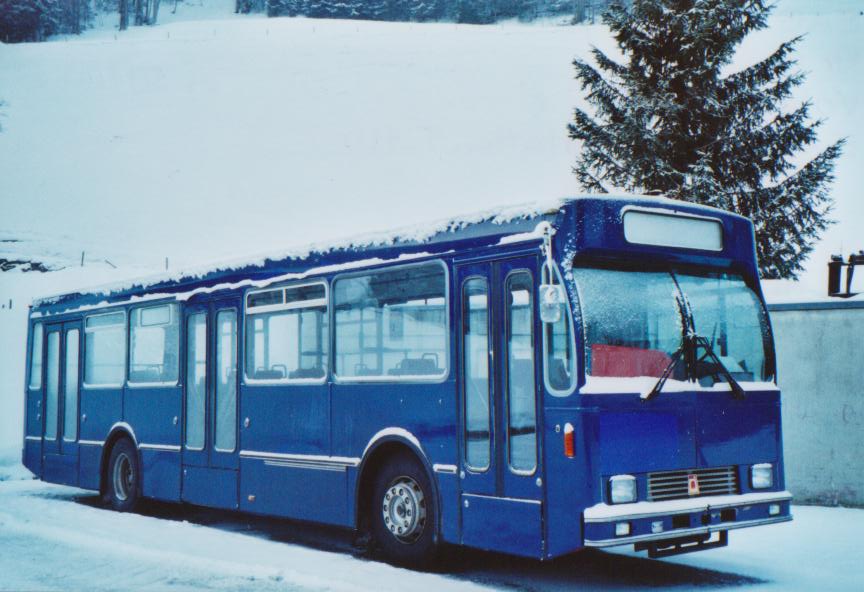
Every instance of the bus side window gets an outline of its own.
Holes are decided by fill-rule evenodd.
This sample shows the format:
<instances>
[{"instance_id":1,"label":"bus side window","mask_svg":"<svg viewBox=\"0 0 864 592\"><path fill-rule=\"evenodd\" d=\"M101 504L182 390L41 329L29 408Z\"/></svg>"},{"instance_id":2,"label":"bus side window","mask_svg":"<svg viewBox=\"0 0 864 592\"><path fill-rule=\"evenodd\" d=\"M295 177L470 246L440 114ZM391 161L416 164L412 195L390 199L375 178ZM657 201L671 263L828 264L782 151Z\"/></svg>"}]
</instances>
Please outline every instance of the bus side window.
<instances>
[{"instance_id":1,"label":"bus side window","mask_svg":"<svg viewBox=\"0 0 864 592\"><path fill-rule=\"evenodd\" d=\"M51 331L48 335L47 370L46 377L46 386L45 421L44 436L46 440L54 440L57 436L57 417L59 390L60 368L60 331Z\"/></svg>"},{"instance_id":2,"label":"bus side window","mask_svg":"<svg viewBox=\"0 0 864 592\"><path fill-rule=\"evenodd\" d=\"M472 469L480 471L488 469L490 463L491 425L489 356L490 347L489 336L488 284L484 278L474 277L466 280L463 285L463 327L464 375L463 380L465 412L465 456L467 465Z\"/></svg>"},{"instance_id":3,"label":"bus side window","mask_svg":"<svg viewBox=\"0 0 864 592\"><path fill-rule=\"evenodd\" d=\"M322 381L326 378L329 335L328 330L328 310L326 284L317 283L309 285L294 286L283 289L252 293L247 296L245 366L246 380L252 382Z\"/></svg>"},{"instance_id":4,"label":"bus side window","mask_svg":"<svg viewBox=\"0 0 864 592\"><path fill-rule=\"evenodd\" d=\"M33 328L33 333L31 350L30 355L30 369L29 388L32 390L40 389L42 384L42 366L43 344L43 327L42 323L36 323Z\"/></svg>"},{"instance_id":5,"label":"bus side window","mask_svg":"<svg viewBox=\"0 0 864 592\"><path fill-rule=\"evenodd\" d=\"M88 316L85 320L85 347L84 382L86 386L115 387L122 386L125 377L126 355L126 316L124 311L117 311L108 313Z\"/></svg>"},{"instance_id":6,"label":"bus side window","mask_svg":"<svg viewBox=\"0 0 864 592\"><path fill-rule=\"evenodd\" d=\"M337 278L333 290L333 305L335 309L335 370L339 378L355 380L372 379L395 381L440 380L448 374L448 321L446 287L446 268L438 261L381 270L369 274Z\"/></svg>"},{"instance_id":7,"label":"bus side window","mask_svg":"<svg viewBox=\"0 0 864 592\"><path fill-rule=\"evenodd\" d=\"M236 312L232 309L218 311L216 319L216 343L215 362L216 366L215 389L215 431L214 446L216 450L230 452L236 448L236 406L237 392L236 388L237 350L237 329Z\"/></svg>"},{"instance_id":8,"label":"bus side window","mask_svg":"<svg viewBox=\"0 0 864 592\"><path fill-rule=\"evenodd\" d=\"M569 303L567 309L556 323L543 323L544 369L548 389L555 396L566 396L572 393L576 383L575 360L575 348L572 321ZM543 267L544 283L553 283L550 278L548 265ZM563 285L563 281L556 267L554 283Z\"/></svg>"},{"instance_id":9,"label":"bus side window","mask_svg":"<svg viewBox=\"0 0 864 592\"><path fill-rule=\"evenodd\" d=\"M527 271L518 271L508 276L506 282L506 323L508 427L508 442L510 467L515 471L531 473L536 467L536 406L534 364L533 313L533 284L531 276Z\"/></svg>"},{"instance_id":10,"label":"bus side window","mask_svg":"<svg viewBox=\"0 0 864 592\"><path fill-rule=\"evenodd\" d=\"M178 381L179 367L179 317L176 303L134 309L131 314L130 339L129 382L143 384L174 384Z\"/></svg>"}]
</instances>

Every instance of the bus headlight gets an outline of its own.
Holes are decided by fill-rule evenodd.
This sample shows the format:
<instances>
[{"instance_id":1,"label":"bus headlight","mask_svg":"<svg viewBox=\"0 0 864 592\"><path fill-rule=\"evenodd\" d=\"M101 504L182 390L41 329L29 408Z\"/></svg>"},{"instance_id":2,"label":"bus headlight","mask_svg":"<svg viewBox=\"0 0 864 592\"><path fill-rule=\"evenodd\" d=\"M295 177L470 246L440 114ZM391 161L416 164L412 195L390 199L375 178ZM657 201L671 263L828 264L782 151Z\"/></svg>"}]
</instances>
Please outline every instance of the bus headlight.
<instances>
[{"instance_id":1,"label":"bus headlight","mask_svg":"<svg viewBox=\"0 0 864 592\"><path fill-rule=\"evenodd\" d=\"M631 503L636 501L637 497L636 482L635 477L628 475L617 475L610 478L609 483L611 504Z\"/></svg>"},{"instance_id":2,"label":"bus headlight","mask_svg":"<svg viewBox=\"0 0 864 592\"><path fill-rule=\"evenodd\" d=\"M765 489L773 486L773 465L770 463L762 463L751 466L751 485L753 489Z\"/></svg>"}]
</instances>

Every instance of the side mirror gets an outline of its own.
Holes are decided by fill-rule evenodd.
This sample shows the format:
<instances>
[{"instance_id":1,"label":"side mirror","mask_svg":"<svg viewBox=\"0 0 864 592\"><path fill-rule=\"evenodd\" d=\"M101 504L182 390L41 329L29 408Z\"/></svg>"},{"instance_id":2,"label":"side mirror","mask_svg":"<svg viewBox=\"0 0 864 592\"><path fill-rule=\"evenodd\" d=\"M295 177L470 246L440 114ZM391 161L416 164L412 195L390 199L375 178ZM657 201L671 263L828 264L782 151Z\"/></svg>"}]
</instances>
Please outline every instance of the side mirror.
<instances>
[{"instance_id":1,"label":"side mirror","mask_svg":"<svg viewBox=\"0 0 864 592\"><path fill-rule=\"evenodd\" d=\"M562 285L544 284L539 287L539 293L540 315L542 322L553 324L558 322L562 317L566 300L566 296Z\"/></svg>"}]
</instances>

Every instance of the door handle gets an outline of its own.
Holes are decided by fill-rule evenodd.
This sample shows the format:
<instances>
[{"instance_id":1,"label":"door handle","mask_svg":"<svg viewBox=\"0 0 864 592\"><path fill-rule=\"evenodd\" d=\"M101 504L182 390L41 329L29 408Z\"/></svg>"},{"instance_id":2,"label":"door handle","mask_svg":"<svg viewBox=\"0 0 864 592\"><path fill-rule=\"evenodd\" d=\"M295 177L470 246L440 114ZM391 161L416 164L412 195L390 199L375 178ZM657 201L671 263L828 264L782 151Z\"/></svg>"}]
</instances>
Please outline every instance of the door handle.
<instances>
[{"instance_id":1,"label":"door handle","mask_svg":"<svg viewBox=\"0 0 864 592\"><path fill-rule=\"evenodd\" d=\"M174 416L172 421L173 425L177 425L179 420L178 417L179 416Z\"/></svg>"}]
</instances>

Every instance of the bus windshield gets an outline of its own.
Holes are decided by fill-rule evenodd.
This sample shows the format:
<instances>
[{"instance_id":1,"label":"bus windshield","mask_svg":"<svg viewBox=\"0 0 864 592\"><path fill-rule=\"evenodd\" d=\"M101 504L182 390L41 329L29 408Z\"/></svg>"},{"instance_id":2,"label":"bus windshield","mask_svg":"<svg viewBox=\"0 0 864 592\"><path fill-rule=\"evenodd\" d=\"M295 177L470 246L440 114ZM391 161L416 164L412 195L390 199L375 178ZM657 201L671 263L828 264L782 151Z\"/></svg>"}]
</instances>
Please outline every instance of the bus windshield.
<instances>
[{"instance_id":1,"label":"bus windshield","mask_svg":"<svg viewBox=\"0 0 864 592\"><path fill-rule=\"evenodd\" d=\"M681 298L688 303L696 333L708 341L722 364L737 381L765 381L773 379L766 353L770 344L766 314L760 300L739 274L713 272L699 273L668 271L628 271L598 268L574 267L573 271L578 285L585 335L586 377L659 377L670 363L683 341L682 311L676 299ZM720 373L703 364L699 382L710 385L721 380ZM684 368L679 366L670 378L684 380Z\"/></svg>"}]
</instances>

